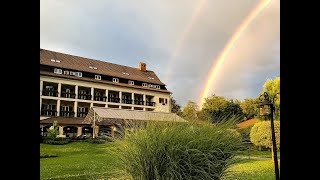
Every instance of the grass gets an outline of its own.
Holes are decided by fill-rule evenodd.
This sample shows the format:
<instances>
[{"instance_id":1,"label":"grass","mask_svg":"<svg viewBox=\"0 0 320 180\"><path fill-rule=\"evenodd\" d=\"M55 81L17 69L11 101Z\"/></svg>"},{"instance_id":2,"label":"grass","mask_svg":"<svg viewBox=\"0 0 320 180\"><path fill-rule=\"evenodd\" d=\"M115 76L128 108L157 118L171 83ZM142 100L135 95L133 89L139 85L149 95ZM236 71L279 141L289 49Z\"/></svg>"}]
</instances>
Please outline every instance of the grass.
<instances>
[{"instance_id":1,"label":"grass","mask_svg":"<svg viewBox=\"0 0 320 180\"><path fill-rule=\"evenodd\" d=\"M114 147L114 143L108 142L104 144L94 144L86 142L75 142L70 144L62 145L56 145L40 144L40 156L48 155L55 155L58 157L46 158L40 158L40 179L45 179L104 179L107 177L113 177L122 176L122 171L118 167L119 161L117 155L113 151Z\"/></svg>"},{"instance_id":2,"label":"grass","mask_svg":"<svg viewBox=\"0 0 320 180\"><path fill-rule=\"evenodd\" d=\"M275 179L275 177L273 161L269 160L242 160L237 164L228 169L234 172L233 175L225 179L240 180L271 180Z\"/></svg>"},{"instance_id":3,"label":"grass","mask_svg":"<svg viewBox=\"0 0 320 180\"><path fill-rule=\"evenodd\" d=\"M47 155L54 155L58 157L46 158L40 158L40 179L106 179L107 176L110 179L128 179L120 167L120 159L118 155L113 152L116 147L116 143L110 142L103 144L94 144L86 142L74 142L66 145L56 145L40 144L40 155L44 156ZM232 180L269 180L275 179L274 176L273 161L269 160L251 160L245 159L228 169L234 173L234 176L225 179ZM265 151L253 151L254 156L267 157L271 157L271 152Z\"/></svg>"},{"instance_id":4,"label":"grass","mask_svg":"<svg viewBox=\"0 0 320 180\"><path fill-rule=\"evenodd\" d=\"M248 150L244 150L246 151L239 151L237 154L241 156L248 156L250 152L250 157L268 158L271 158L272 156L272 152L270 151L266 151L250 150L248 153ZM280 157L280 153L278 150L277 154L278 160Z\"/></svg>"}]
</instances>

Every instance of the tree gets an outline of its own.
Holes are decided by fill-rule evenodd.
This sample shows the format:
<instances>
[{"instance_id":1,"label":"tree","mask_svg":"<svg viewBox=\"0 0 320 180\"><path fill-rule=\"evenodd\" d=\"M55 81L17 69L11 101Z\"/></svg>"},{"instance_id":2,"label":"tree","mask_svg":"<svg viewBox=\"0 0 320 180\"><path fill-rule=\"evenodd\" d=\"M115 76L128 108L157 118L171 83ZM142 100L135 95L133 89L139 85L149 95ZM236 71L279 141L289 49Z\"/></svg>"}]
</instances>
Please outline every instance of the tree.
<instances>
[{"instance_id":1,"label":"tree","mask_svg":"<svg viewBox=\"0 0 320 180\"><path fill-rule=\"evenodd\" d=\"M179 115L180 112L181 114L181 106L178 104L176 102L173 98L174 97L170 97L171 105L171 112L173 113L177 113Z\"/></svg>"},{"instance_id":2,"label":"tree","mask_svg":"<svg viewBox=\"0 0 320 180\"><path fill-rule=\"evenodd\" d=\"M259 103L259 99L257 98L247 98L245 99L244 100L244 101L240 103L240 107L242 108L244 114L245 120L251 119L255 117L257 115L257 111L258 107L257 106Z\"/></svg>"},{"instance_id":3,"label":"tree","mask_svg":"<svg viewBox=\"0 0 320 180\"><path fill-rule=\"evenodd\" d=\"M58 129L58 125L57 121L54 121L52 126L48 129L48 132L51 138L55 139L56 137L59 133Z\"/></svg>"},{"instance_id":4,"label":"tree","mask_svg":"<svg viewBox=\"0 0 320 180\"><path fill-rule=\"evenodd\" d=\"M237 99L235 103L233 100L229 100L222 96L211 95L213 96L206 98L204 103L203 106L202 111L203 116L210 116L212 121L214 122L218 122L223 119L226 118L236 117L239 121L243 121L243 112L238 100Z\"/></svg>"},{"instance_id":5,"label":"tree","mask_svg":"<svg viewBox=\"0 0 320 180\"><path fill-rule=\"evenodd\" d=\"M273 149L272 148L272 143L271 126L271 122L269 121L262 121L257 123L251 128L250 137L251 142L257 146L262 146ZM280 121L274 121L275 134L276 138L276 144L278 150L280 147Z\"/></svg>"},{"instance_id":6,"label":"tree","mask_svg":"<svg viewBox=\"0 0 320 180\"><path fill-rule=\"evenodd\" d=\"M263 88L263 92L261 94L264 92L267 92L269 95L271 101L272 101L272 97L276 96L275 97L275 101L274 103L275 107L275 111L274 118L280 120L280 94L276 94L279 93L280 93L280 77L276 77L274 80L270 79L269 79L264 83Z\"/></svg>"},{"instance_id":7,"label":"tree","mask_svg":"<svg viewBox=\"0 0 320 180\"><path fill-rule=\"evenodd\" d=\"M187 119L195 119L197 118L198 106L195 102L191 101L188 101L187 105L184 107L182 113L183 117L185 117Z\"/></svg>"}]
</instances>

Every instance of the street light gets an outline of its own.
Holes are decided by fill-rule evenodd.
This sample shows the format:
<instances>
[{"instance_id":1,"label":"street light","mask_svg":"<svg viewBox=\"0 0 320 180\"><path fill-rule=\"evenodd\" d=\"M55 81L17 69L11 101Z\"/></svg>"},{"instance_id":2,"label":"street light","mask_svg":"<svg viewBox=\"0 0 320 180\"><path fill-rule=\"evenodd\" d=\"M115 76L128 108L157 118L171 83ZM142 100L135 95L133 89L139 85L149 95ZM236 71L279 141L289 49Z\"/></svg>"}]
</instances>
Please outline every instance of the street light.
<instances>
[{"instance_id":1,"label":"street light","mask_svg":"<svg viewBox=\"0 0 320 180\"><path fill-rule=\"evenodd\" d=\"M277 153L276 143L275 132L274 127L273 114L275 110L274 104L274 99L278 93L274 95L273 99L272 97L272 102L270 101L269 96L267 92L264 92L264 93L260 95L259 99L261 103L258 105L259 111L259 115L261 116L265 116L270 117L271 121L271 127L272 139L272 143L274 162L275 170L276 180L280 180L279 170L278 166Z\"/></svg>"}]
</instances>

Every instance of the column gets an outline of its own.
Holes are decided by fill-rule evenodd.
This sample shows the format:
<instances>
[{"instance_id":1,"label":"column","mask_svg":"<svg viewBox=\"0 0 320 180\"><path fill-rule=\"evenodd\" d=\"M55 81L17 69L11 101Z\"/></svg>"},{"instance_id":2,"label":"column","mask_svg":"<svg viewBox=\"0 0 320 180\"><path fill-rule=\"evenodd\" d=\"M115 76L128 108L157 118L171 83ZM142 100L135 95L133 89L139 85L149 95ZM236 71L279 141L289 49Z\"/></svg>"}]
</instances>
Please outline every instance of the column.
<instances>
[{"instance_id":1,"label":"column","mask_svg":"<svg viewBox=\"0 0 320 180\"><path fill-rule=\"evenodd\" d=\"M90 103L90 108L93 107L93 103Z\"/></svg>"},{"instance_id":2,"label":"column","mask_svg":"<svg viewBox=\"0 0 320 180\"><path fill-rule=\"evenodd\" d=\"M122 92L120 90L119 93L120 103L122 103Z\"/></svg>"},{"instance_id":3,"label":"column","mask_svg":"<svg viewBox=\"0 0 320 180\"><path fill-rule=\"evenodd\" d=\"M111 136L114 137L115 126L111 126Z\"/></svg>"},{"instance_id":4,"label":"column","mask_svg":"<svg viewBox=\"0 0 320 180\"><path fill-rule=\"evenodd\" d=\"M74 117L77 117L78 103L76 100L74 103Z\"/></svg>"},{"instance_id":5,"label":"column","mask_svg":"<svg viewBox=\"0 0 320 180\"><path fill-rule=\"evenodd\" d=\"M95 88L91 87L91 97L92 95L91 100L94 100L94 89Z\"/></svg>"},{"instance_id":6,"label":"column","mask_svg":"<svg viewBox=\"0 0 320 180\"><path fill-rule=\"evenodd\" d=\"M61 83L58 83L58 97L61 97Z\"/></svg>"},{"instance_id":7,"label":"column","mask_svg":"<svg viewBox=\"0 0 320 180\"><path fill-rule=\"evenodd\" d=\"M105 90L105 95L107 98L106 97L106 102L108 102L108 97L109 99L108 93L108 89ZM107 105L106 106L107 108Z\"/></svg>"},{"instance_id":8,"label":"column","mask_svg":"<svg viewBox=\"0 0 320 180\"><path fill-rule=\"evenodd\" d=\"M144 93L143 96L144 105L146 105L146 95ZM146 111L146 108L143 108L143 111Z\"/></svg>"},{"instance_id":9,"label":"column","mask_svg":"<svg viewBox=\"0 0 320 180\"><path fill-rule=\"evenodd\" d=\"M65 135L63 135L63 130L64 126L59 126L59 133L58 137L65 137Z\"/></svg>"},{"instance_id":10,"label":"column","mask_svg":"<svg viewBox=\"0 0 320 180\"><path fill-rule=\"evenodd\" d=\"M96 126L95 129L95 137L98 137L99 131L99 126Z\"/></svg>"},{"instance_id":11,"label":"column","mask_svg":"<svg viewBox=\"0 0 320 180\"><path fill-rule=\"evenodd\" d=\"M57 116L60 116L60 100L57 100L57 104L56 108L57 112Z\"/></svg>"},{"instance_id":12,"label":"column","mask_svg":"<svg viewBox=\"0 0 320 180\"><path fill-rule=\"evenodd\" d=\"M77 136L81 136L82 134L82 127L78 127L77 134Z\"/></svg>"},{"instance_id":13,"label":"column","mask_svg":"<svg viewBox=\"0 0 320 180\"><path fill-rule=\"evenodd\" d=\"M75 88L75 95L76 93L75 99L79 98L78 97L78 85L76 85Z\"/></svg>"},{"instance_id":14,"label":"column","mask_svg":"<svg viewBox=\"0 0 320 180\"><path fill-rule=\"evenodd\" d=\"M134 93L132 93L132 98L131 96L132 102L133 105L134 103ZM134 107L132 105L131 109L134 110Z\"/></svg>"},{"instance_id":15,"label":"column","mask_svg":"<svg viewBox=\"0 0 320 180\"><path fill-rule=\"evenodd\" d=\"M43 86L43 82L44 81L40 80L40 97L42 94Z\"/></svg>"},{"instance_id":16,"label":"column","mask_svg":"<svg viewBox=\"0 0 320 180\"><path fill-rule=\"evenodd\" d=\"M42 98L40 98L40 116L41 114L42 102Z\"/></svg>"}]
</instances>

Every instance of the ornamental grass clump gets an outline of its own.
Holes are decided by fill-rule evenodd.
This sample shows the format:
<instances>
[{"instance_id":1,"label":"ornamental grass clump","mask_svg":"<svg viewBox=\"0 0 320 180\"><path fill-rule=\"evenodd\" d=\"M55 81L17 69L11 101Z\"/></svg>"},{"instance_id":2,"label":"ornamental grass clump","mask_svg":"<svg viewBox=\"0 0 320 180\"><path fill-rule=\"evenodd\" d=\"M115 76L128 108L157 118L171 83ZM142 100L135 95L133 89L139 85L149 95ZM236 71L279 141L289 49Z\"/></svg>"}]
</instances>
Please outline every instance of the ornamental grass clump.
<instances>
[{"instance_id":1,"label":"ornamental grass clump","mask_svg":"<svg viewBox=\"0 0 320 180\"><path fill-rule=\"evenodd\" d=\"M206 179L215 180L220 179L227 174L227 168L235 163L234 157L237 150L241 148L242 144L240 134L228 126L222 123L215 125L208 123L204 123L188 122L184 123L164 122L149 122L144 128L135 128L131 131L126 131L124 138L116 142L119 144L117 151L121 154L121 159L124 170L130 175L132 179L147 180L151 180L170 179L174 180L191 179Z\"/></svg>"}]
</instances>

